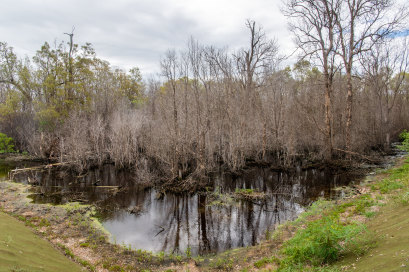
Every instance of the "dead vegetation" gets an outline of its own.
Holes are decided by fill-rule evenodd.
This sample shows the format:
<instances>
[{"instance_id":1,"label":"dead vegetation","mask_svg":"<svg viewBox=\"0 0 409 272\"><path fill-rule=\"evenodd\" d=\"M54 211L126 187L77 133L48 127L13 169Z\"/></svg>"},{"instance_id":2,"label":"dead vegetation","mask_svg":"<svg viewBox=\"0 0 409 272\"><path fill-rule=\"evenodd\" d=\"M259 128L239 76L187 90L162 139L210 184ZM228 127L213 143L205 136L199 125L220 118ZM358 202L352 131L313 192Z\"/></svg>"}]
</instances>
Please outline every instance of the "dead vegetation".
<instances>
[{"instance_id":1,"label":"dead vegetation","mask_svg":"<svg viewBox=\"0 0 409 272\"><path fill-rule=\"evenodd\" d=\"M160 63L162 77L143 82L138 69L127 72L112 69L109 64L96 58L90 45L67 56L63 45L53 50L47 43L34 59L35 67L23 66L26 72L32 74L38 88L30 88L26 78L19 77L18 59L11 48L2 43L4 61L10 60L11 70L0 72L0 99L6 107L15 94L24 93L22 108L7 109L6 114L0 118L0 129L15 138L18 148L54 161L75 163L78 171L112 161L116 166L136 169L137 179L146 182L154 181L159 183L190 188L221 165L234 173L249 163L286 167L293 166L301 160L307 163L347 159L374 161L373 155L389 151L389 145L403 129L408 128L409 104L407 67L409 63L408 47L405 41L393 42L385 35L363 51L355 52L353 57L355 70L351 70L339 46L344 41L342 36L333 37L328 48L324 45L321 51L314 51L314 41L308 49L322 54L304 52L298 62L291 67L284 67L276 40L268 37L261 27L249 19L246 23L250 41L242 49L234 50L203 45L194 39L190 39L185 50L167 52ZM74 87L61 84L49 86L46 79L37 76L56 72L43 65L51 56L62 64L74 62L80 67L75 72ZM318 17L323 20L310 35L316 35L320 31L333 31L326 36L335 35L334 29L344 27L335 13L324 17L326 10L320 5ZM289 6L289 17L294 11L302 21L307 14L297 13L296 7ZM15 81L25 81L27 89L19 89ZM395 30L399 25L395 21L386 24ZM378 12L382 13L389 7L376 6ZM303 35L295 32L301 45ZM64 78L69 73L54 76ZM330 26L325 20L334 19ZM344 10L333 9L341 14ZM6 81L11 76L14 81ZM62 97L54 97L61 92Z\"/></svg>"}]
</instances>

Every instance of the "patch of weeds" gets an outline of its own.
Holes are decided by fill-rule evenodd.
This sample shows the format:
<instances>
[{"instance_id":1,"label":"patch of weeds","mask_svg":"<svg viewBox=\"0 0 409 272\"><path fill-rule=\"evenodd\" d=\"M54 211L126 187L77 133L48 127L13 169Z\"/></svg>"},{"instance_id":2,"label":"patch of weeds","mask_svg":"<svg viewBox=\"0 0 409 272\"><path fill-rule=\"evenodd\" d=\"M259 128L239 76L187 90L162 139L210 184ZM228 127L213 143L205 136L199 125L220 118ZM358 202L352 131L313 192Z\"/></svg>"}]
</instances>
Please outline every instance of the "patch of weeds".
<instances>
[{"instance_id":1,"label":"patch of weeds","mask_svg":"<svg viewBox=\"0 0 409 272\"><path fill-rule=\"evenodd\" d=\"M71 250L65 246L61 244L58 245L63 248L65 255L73 259L75 259L75 256Z\"/></svg>"},{"instance_id":2,"label":"patch of weeds","mask_svg":"<svg viewBox=\"0 0 409 272\"><path fill-rule=\"evenodd\" d=\"M367 231L365 225L357 223L345 224L339 220L339 215L332 215L325 215L316 220L306 222L304 228L298 230L294 236L289 240L285 242L281 251L286 256L282 262L281 268L307 265L318 266L338 260L342 255L351 253L356 254L361 254L374 242L366 235Z\"/></svg>"},{"instance_id":3,"label":"patch of weeds","mask_svg":"<svg viewBox=\"0 0 409 272\"><path fill-rule=\"evenodd\" d=\"M78 202L68 202L68 203L60 205L58 206L64 209L68 212L78 211L80 210L84 210L88 209L88 206L86 205L84 205Z\"/></svg>"},{"instance_id":4,"label":"patch of weeds","mask_svg":"<svg viewBox=\"0 0 409 272\"><path fill-rule=\"evenodd\" d=\"M398 146L398 148L402 150L407 151L409 152L409 131L405 130L399 135L401 141L402 141L401 145Z\"/></svg>"},{"instance_id":5,"label":"patch of weeds","mask_svg":"<svg viewBox=\"0 0 409 272\"><path fill-rule=\"evenodd\" d=\"M113 259L109 258L107 258L103 261L102 266L104 269L109 269L113 264L112 265Z\"/></svg>"},{"instance_id":6,"label":"patch of weeds","mask_svg":"<svg viewBox=\"0 0 409 272\"><path fill-rule=\"evenodd\" d=\"M95 267L87 261L77 257L74 254L69 248L64 245L60 243L57 243L57 247L58 246L63 249L65 255L69 257L79 263L85 267L86 267L91 271L96 271Z\"/></svg>"},{"instance_id":7,"label":"patch of weeds","mask_svg":"<svg viewBox=\"0 0 409 272\"><path fill-rule=\"evenodd\" d=\"M129 244L128 245L123 242L121 246L123 250L123 253L128 254L130 254L132 251L132 246L133 245Z\"/></svg>"},{"instance_id":8,"label":"patch of weeds","mask_svg":"<svg viewBox=\"0 0 409 272\"><path fill-rule=\"evenodd\" d=\"M376 195L376 200L380 201L378 200L384 200L385 199L384 196L380 195Z\"/></svg>"},{"instance_id":9,"label":"patch of weeds","mask_svg":"<svg viewBox=\"0 0 409 272\"><path fill-rule=\"evenodd\" d=\"M261 259L255 262L254 261L254 266L259 269L265 266L270 263L279 263L278 259L275 257L267 258L269 257L265 257Z\"/></svg>"},{"instance_id":10,"label":"patch of weeds","mask_svg":"<svg viewBox=\"0 0 409 272\"><path fill-rule=\"evenodd\" d=\"M80 246L81 247L90 247L90 244L87 242L83 242L85 243L81 243Z\"/></svg>"},{"instance_id":11,"label":"patch of weeds","mask_svg":"<svg viewBox=\"0 0 409 272\"><path fill-rule=\"evenodd\" d=\"M349 207L353 207L354 206L354 202L350 201L352 202L349 202L343 203L334 208L334 209L333 213L336 214L341 214L345 212L346 212L346 211Z\"/></svg>"},{"instance_id":12,"label":"patch of weeds","mask_svg":"<svg viewBox=\"0 0 409 272\"><path fill-rule=\"evenodd\" d=\"M108 270L108 271L119 272L124 272L125 270L119 265L113 265L109 267Z\"/></svg>"},{"instance_id":13,"label":"patch of weeds","mask_svg":"<svg viewBox=\"0 0 409 272\"><path fill-rule=\"evenodd\" d=\"M233 261L234 260L230 259L219 258L211 264L212 267L216 269L224 270L225 271L229 271L233 270Z\"/></svg>"},{"instance_id":14,"label":"patch of weeds","mask_svg":"<svg viewBox=\"0 0 409 272\"><path fill-rule=\"evenodd\" d=\"M153 257L153 256L152 252L144 250L139 249L137 250L136 251L136 258L140 263L147 262L151 261Z\"/></svg>"},{"instance_id":15,"label":"patch of weeds","mask_svg":"<svg viewBox=\"0 0 409 272\"><path fill-rule=\"evenodd\" d=\"M77 260L82 266L86 267L90 270L92 271L96 271L95 267L87 261L86 260L78 259Z\"/></svg>"},{"instance_id":16,"label":"patch of weeds","mask_svg":"<svg viewBox=\"0 0 409 272\"><path fill-rule=\"evenodd\" d=\"M267 229L265 232L265 240L267 240L267 241L271 239L273 235L273 232L271 230Z\"/></svg>"},{"instance_id":17,"label":"patch of weeds","mask_svg":"<svg viewBox=\"0 0 409 272\"><path fill-rule=\"evenodd\" d=\"M233 205L234 201L230 194L222 194L219 187L216 187L214 192L207 192L208 198L208 202L207 206L222 206Z\"/></svg>"},{"instance_id":18,"label":"patch of weeds","mask_svg":"<svg viewBox=\"0 0 409 272\"><path fill-rule=\"evenodd\" d=\"M364 215L365 217L370 218L374 217L376 214L376 212L374 211L367 211L369 212L365 212Z\"/></svg>"},{"instance_id":19,"label":"patch of weeds","mask_svg":"<svg viewBox=\"0 0 409 272\"><path fill-rule=\"evenodd\" d=\"M183 258L181 255L176 255L175 258L176 261L180 263L182 262Z\"/></svg>"},{"instance_id":20,"label":"patch of weeds","mask_svg":"<svg viewBox=\"0 0 409 272\"><path fill-rule=\"evenodd\" d=\"M332 210L335 206L335 204L331 201L329 201L324 199L320 199L315 202L311 204L311 205L306 212L302 213L299 217L295 222L300 221L304 221L309 217L313 217L319 215L323 215L321 214L325 211Z\"/></svg>"},{"instance_id":21,"label":"patch of weeds","mask_svg":"<svg viewBox=\"0 0 409 272\"><path fill-rule=\"evenodd\" d=\"M127 271L121 265L113 264L114 260L114 259L109 258L105 260L102 265L103 268L109 271L120 272ZM130 270L129 268L128 270Z\"/></svg>"},{"instance_id":22,"label":"patch of weeds","mask_svg":"<svg viewBox=\"0 0 409 272\"><path fill-rule=\"evenodd\" d=\"M35 228L36 226L28 219L23 216L19 215L16 218L21 221L24 222L25 225L31 227L31 228Z\"/></svg>"},{"instance_id":23,"label":"patch of weeds","mask_svg":"<svg viewBox=\"0 0 409 272\"><path fill-rule=\"evenodd\" d=\"M41 218L40 222L38 224L39 227L47 227L51 226L50 220L49 222L46 218Z\"/></svg>"},{"instance_id":24,"label":"patch of weeds","mask_svg":"<svg viewBox=\"0 0 409 272\"><path fill-rule=\"evenodd\" d=\"M405 205L409 205L409 191L405 191L407 192L402 193L397 196L396 201L400 204Z\"/></svg>"},{"instance_id":25,"label":"patch of weeds","mask_svg":"<svg viewBox=\"0 0 409 272\"><path fill-rule=\"evenodd\" d=\"M240 188L242 189L236 188L235 193L242 194L251 194L255 193L255 190L254 189L250 189Z\"/></svg>"},{"instance_id":26,"label":"patch of weeds","mask_svg":"<svg viewBox=\"0 0 409 272\"><path fill-rule=\"evenodd\" d=\"M362 194L358 199L351 203L355 205L354 213L357 214L365 214L366 210L366 208L370 207L376 204L369 194Z\"/></svg>"},{"instance_id":27,"label":"patch of weeds","mask_svg":"<svg viewBox=\"0 0 409 272\"><path fill-rule=\"evenodd\" d=\"M164 261L165 256L165 252L162 251L157 254L159 255L157 255L160 262Z\"/></svg>"},{"instance_id":28,"label":"patch of weeds","mask_svg":"<svg viewBox=\"0 0 409 272\"><path fill-rule=\"evenodd\" d=\"M192 248L188 247L185 252L186 256L188 259L191 258L191 249Z\"/></svg>"},{"instance_id":29,"label":"patch of weeds","mask_svg":"<svg viewBox=\"0 0 409 272\"><path fill-rule=\"evenodd\" d=\"M404 186L403 185L400 179L394 179L388 178L390 179L385 179L378 183L374 185L374 188L384 194L395 190L400 189Z\"/></svg>"},{"instance_id":30,"label":"patch of weeds","mask_svg":"<svg viewBox=\"0 0 409 272\"><path fill-rule=\"evenodd\" d=\"M262 199L266 197L266 195L264 192L260 192L253 189L249 189L241 188L242 189L236 188L234 195L235 198L244 199Z\"/></svg>"}]
</instances>

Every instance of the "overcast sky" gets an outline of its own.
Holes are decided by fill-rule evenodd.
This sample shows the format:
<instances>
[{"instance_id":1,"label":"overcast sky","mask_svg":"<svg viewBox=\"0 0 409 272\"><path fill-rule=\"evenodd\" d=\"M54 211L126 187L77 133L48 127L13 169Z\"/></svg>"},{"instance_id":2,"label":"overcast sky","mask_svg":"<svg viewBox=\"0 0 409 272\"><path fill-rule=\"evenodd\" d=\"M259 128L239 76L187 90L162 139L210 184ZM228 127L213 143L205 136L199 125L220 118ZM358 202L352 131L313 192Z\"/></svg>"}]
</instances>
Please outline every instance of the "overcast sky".
<instances>
[{"instance_id":1,"label":"overcast sky","mask_svg":"<svg viewBox=\"0 0 409 272\"><path fill-rule=\"evenodd\" d=\"M126 69L136 66L140 68L144 76L159 72L159 60L165 53L167 49L183 49L191 35L202 43L222 47L237 48L245 46L248 39L248 34L245 25L245 19L251 19L263 26L268 36L277 38L282 54L290 54L294 48L291 36L287 29L286 19L280 12L281 0L210 0L203 1L189 0L118 0L114 1L100 0L2 0L0 12L0 41L7 42L21 56L26 55L32 57L45 41L51 43L69 39L63 32L70 32L75 25L74 42L80 44L90 42L96 50L97 56L108 61L114 66Z\"/></svg>"}]
</instances>

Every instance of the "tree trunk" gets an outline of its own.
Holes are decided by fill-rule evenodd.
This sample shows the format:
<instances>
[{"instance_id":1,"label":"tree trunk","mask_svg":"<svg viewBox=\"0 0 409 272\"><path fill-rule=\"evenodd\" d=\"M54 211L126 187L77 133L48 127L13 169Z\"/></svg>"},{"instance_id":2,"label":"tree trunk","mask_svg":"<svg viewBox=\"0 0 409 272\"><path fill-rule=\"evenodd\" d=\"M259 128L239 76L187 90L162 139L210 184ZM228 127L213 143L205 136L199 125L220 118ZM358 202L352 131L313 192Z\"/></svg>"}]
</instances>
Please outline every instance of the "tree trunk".
<instances>
[{"instance_id":1,"label":"tree trunk","mask_svg":"<svg viewBox=\"0 0 409 272\"><path fill-rule=\"evenodd\" d=\"M346 134L345 142L345 146L347 151L351 151L351 135L352 117L352 113L353 93L352 78L350 69L348 69L346 74L347 84L347 98L346 103L347 101L346 110L346 119L345 136Z\"/></svg>"},{"instance_id":2,"label":"tree trunk","mask_svg":"<svg viewBox=\"0 0 409 272\"><path fill-rule=\"evenodd\" d=\"M332 117L331 99L332 83L332 79L329 74L327 65L324 66L325 88L324 94L325 100L325 123L326 127L325 132L325 137L326 151L324 155L325 160L328 161L332 159L333 154L332 133L331 123Z\"/></svg>"}]
</instances>

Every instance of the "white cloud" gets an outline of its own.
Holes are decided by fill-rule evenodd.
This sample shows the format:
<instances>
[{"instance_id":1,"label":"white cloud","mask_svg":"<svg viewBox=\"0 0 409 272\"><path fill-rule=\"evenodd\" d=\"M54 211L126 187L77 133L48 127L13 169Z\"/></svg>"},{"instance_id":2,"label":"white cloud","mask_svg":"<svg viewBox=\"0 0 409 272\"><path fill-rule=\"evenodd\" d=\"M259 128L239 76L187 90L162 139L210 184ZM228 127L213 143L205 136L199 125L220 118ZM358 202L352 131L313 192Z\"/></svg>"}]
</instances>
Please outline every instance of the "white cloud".
<instances>
[{"instance_id":1,"label":"white cloud","mask_svg":"<svg viewBox=\"0 0 409 272\"><path fill-rule=\"evenodd\" d=\"M81 44L88 42L93 44L99 56L114 65L128 69L133 66L139 66L144 74L158 72L160 56L169 48L183 48L191 35L202 43L235 48L245 46L248 39L248 34L244 24L246 19L252 19L263 26L269 37L276 37L283 53L290 54L292 47L291 38L287 30L285 17L279 11L279 1L263 0L238 0L234 1L222 0L192 1L182 0L167 1L163 0L141 1L122 0L116 1L44 0L40 1L20 0L3 0L0 12L0 26L1 40L14 47L19 54L33 56L45 41L52 43L55 39L59 41L69 38L62 33L71 31L72 26L75 26L74 38L75 42Z\"/></svg>"}]
</instances>

